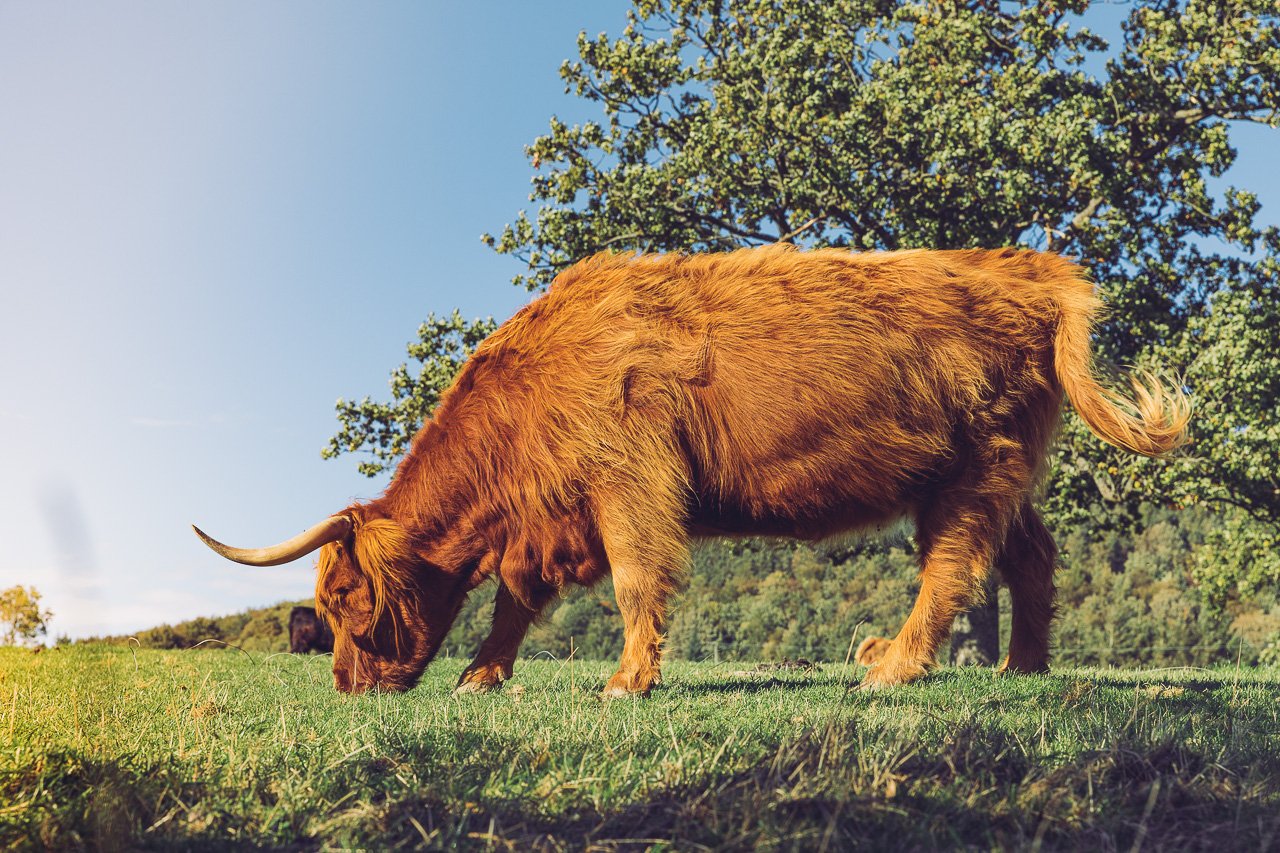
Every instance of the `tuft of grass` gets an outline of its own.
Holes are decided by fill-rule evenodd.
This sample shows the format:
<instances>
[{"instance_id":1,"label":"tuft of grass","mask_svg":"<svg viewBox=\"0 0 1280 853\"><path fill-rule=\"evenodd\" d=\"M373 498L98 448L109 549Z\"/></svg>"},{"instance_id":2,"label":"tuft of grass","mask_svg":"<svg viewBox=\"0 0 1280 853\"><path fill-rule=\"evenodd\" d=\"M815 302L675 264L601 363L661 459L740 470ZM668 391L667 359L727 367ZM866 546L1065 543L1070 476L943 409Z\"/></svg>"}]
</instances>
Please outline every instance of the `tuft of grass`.
<instances>
[{"instance_id":1,"label":"tuft of grass","mask_svg":"<svg viewBox=\"0 0 1280 853\"><path fill-rule=\"evenodd\" d=\"M0 648L0 846L7 848L208 848L238 845L299 849L340 847L513 849L914 849L946 847L1265 850L1280 834L1280 670L1061 671L1050 675L1001 678L989 671L944 669L920 684L871 695L848 689L862 671L834 663L812 671L671 662L664 683L646 700L603 702L596 696L613 666L603 662L522 660L512 681L493 695L452 696L463 661L438 661L410 694L347 697L332 691L328 658L218 651L147 651L79 645L41 653Z\"/></svg>"}]
</instances>

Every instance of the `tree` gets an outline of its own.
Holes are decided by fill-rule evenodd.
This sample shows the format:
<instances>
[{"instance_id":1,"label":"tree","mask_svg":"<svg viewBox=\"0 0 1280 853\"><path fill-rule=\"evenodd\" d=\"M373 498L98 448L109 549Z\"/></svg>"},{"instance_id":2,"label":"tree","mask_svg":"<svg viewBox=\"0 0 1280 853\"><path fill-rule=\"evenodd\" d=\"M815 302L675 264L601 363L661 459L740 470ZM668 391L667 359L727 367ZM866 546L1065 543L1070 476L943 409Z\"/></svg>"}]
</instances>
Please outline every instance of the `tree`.
<instances>
[{"instance_id":1,"label":"tree","mask_svg":"<svg viewBox=\"0 0 1280 853\"><path fill-rule=\"evenodd\" d=\"M1186 503L1204 499L1243 509L1251 525L1280 523L1280 497L1266 436L1275 426L1277 367L1264 330L1280 327L1280 301L1246 294L1274 295L1280 234L1257 224L1258 199L1244 189L1210 190L1236 158L1229 139L1233 123L1280 120L1280 13L1272 0L1135 2L1115 47L1079 24L1089 0L1047 0L1017 5L982 2L866 0L637 0L620 37L579 35L579 59L560 68L568 91L601 108L601 119L570 126L553 117L549 133L529 145L536 214L522 213L487 244L525 262L514 283L538 291L570 262L601 250L661 251L719 249L781 241L865 249L1020 245L1062 252L1083 259L1112 309L1097 336L1099 351L1110 361L1183 371L1197 399L1223 401L1223 417L1195 420L1195 455L1173 465L1137 459L1102 445L1069 415L1052 475L1049 508L1060 517L1109 521L1134 515L1142 501ZM387 434L411 425L370 409L372 418L344 431L327 452L387 447ZM1236 403L1237 375L1264 376L1256 401ZM437 393L444 374L420 376L422 399ZM446 352L447 338L421 341L426 353ZM1244 340L1235 331L1242 322L1258 333Z\"/></svg>"},{"instance_id":2,"label":"tree","mask_svg":"<svg viewBox=\"0 0 1280 853\"><path fill-rule=\"evenodd\" d=\"M492 318L465 321L456 309L449 317L441 319L432 313L418 329L419 340L407 346L408 355L418 364L412 371L405 363L394 370L391 379L392 403L381 403L366 397L355 403L339 399L337 403L337 415L342 427L322 451L322 458L335 458L343 453L364 452L373 457L358 465L361 474L372 477L393 466L408 449L413 436L438 403L441 395L472 351L497 327Z\"/></svg>"},{"instance_id":3,"label":"tree","mask_svg":"<svg viewBox=\"0 0 1280 853\"><path fill-rule=\"evenodd\" d=\"M18 585L0 592L0 645L35 645L39 638L47 635L47 624L53 615L52 610L40 608L41 594L33 587L25 587Z\"/></svg>"},{"instance_id":4,"label":"tree","mask_svg":"<svg viewBox=\"0 0 1280 853\"><path fill-rule=\"evenodd\" d=\"M1197 434L1200 450L1160 473L1159 487L1169 490L1182 505L1213 504L1225 506L1224 521L1209 536L1211 548L1202 550L1192 571L1213 604L1221 605L1233 591L1246 596L1280 585L1280 556L1275 545L1280 535L1280 326L1275 315L1280 304L1280 267L1274 245L1262 262L1241 269L1235 284L1214 294L1207 316L1196 318L1181 342L1180 362L1187 365L1187 378L1200 392Z\"/></svg>"}]
</instances>

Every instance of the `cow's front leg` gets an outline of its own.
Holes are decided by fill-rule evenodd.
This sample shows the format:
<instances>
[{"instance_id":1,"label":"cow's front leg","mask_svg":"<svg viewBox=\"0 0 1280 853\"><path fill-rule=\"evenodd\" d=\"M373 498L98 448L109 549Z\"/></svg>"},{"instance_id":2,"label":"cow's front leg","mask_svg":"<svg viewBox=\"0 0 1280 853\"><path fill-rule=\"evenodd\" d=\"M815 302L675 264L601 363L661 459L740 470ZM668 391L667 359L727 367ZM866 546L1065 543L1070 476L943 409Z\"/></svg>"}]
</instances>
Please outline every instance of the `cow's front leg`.
<instances>
[{"instance_id":1,"label":"cow's front leg","mask_svg":"<svg viewBox=\"0 0 1280 853\"><path fill-rule=\"evenodd\" d=\"M526 607L513 597L505 584L500 583L496 596L491 631L482 644L474 660L464 671L454 693L477 693L492 690L511 677L516 656L529 627L536 617L537 612Z\"/></svg>"},{"instance_id":2,"label":"cow's front leg","mask_svg":"<svg viewBox=\"0 0 1280 853\"><path fill-rule=\"evenodd\" d=\"M601 534L611 571L618 605L624 621L624 647L618 670L608 681L603 692L604 699L646 695L660 679L661 654L668 601L678 588L681 573L687 563L687 533L678 521L682 508L680 492L660 478L648 483L643 492L602 509L599 519ZM638 513L635 507L644 507L648 512Z\"/></svg>"},{"instance_id":3,"label":"cow's front leg","mask_svg":"<svg viewBox=\"0 0 1280 853\"><path fill-rule=\"evenodd\" d=\"M617 602L624 621L624 647L618 670L605 685L602 697L609 699L646 695L660 679L661 654L668 601L678 589L682 572L688 563L688 533L683 523L687 493L682 471L675 467L664 469L660 462L681 458L671 447L650 447L642 456L649 462L634 467L597 497L596 521L613 580Z\"/></svg>"},{"instance_id":4,"label":"cow's front leg","mask_svg":"<svg viewBox=\"0 0 1280 853\"><path fill-rule=\"evenodd\" d=\"M603 694L604 698L620 698L647 694L660 679L661 651L666 613L666 595L659 585L645 583L643 578L629 577L626 571L614 570L614 582L618 605L624 620L624 647L618 671L607 682Z\"/></svg>"}]
</instances>

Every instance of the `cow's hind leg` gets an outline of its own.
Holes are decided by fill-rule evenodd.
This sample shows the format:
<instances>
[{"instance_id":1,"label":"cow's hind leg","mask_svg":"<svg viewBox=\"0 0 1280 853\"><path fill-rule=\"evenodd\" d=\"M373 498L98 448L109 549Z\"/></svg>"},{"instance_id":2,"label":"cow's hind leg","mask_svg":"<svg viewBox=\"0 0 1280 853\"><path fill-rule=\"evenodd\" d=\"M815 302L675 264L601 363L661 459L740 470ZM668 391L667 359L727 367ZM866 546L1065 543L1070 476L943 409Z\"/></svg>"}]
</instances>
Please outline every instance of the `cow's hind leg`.
<instances>
[{"instance_id":1,"label":"cow's hind leg","mask_svg":"<svg viewBox=\"0 0 1280 853\"><path fill-rule=\"evenodd\" d=\"M505 584L500 584L496 596L491 630L481 646L474 660L464 671L455 690L456 693L469 693L484 692L495 688L512 676L514 663L520 646L537 613L522 604L513 597Z\"/></svg>"},{"instance_id":2,"label":"cow's hind leg","mask_svg":"<svg viewBox=\"0 0 1280 853\"><path fill-rule=\"evenodd\" d=\"M916 538L921 549L922 567L919 592L913 609L900 632L867 673L861 687L872 689L906 683L923 676L936 662L937 649L948 635L955 615L979 596L1010 521L1029 485L1026 473L1018 466L1006 465L995 474L971 480L966 487L950 490L918 514Z\"/></svg>"},{"instance_id":3,"label":"cow's hind leg","mask_svg":"<svg viewBox=\"0 0 1280 853\"><path fill-rule=\"evenodd\" d=\"M859 665L867 667L873 666L883 658L890 648L892 641L888 638L877 636L866 637L859 645L855 653L855 660Z\"/></svg>"},{"instance_id":4,"label":"cow's hind leg","mask_svg":"<svg viewBox=\"0 0 1280 853\"><path fill-rule=\"evenodd\" d=\"M1044 672L1048 670L1050 629L1054 611L1055 592L1053 578L1057 550L1051 535L1037 512L1028 501L1011 524L996 563L1010 589L1012 618L1009 652L1001 668L1001 672Z\"/></svg>"}]
</instances>

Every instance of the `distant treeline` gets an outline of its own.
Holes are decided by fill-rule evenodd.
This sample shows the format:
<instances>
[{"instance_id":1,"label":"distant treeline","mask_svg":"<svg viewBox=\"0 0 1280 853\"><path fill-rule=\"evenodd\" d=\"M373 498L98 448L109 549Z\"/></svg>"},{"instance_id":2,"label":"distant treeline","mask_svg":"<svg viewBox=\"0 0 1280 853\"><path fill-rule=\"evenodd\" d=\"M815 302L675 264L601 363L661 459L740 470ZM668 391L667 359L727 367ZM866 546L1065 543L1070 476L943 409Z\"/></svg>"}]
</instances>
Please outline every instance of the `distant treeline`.
<instances>
[{"instance_id":1,"label":"distant treeline","mask_svg":"<svg viewBox=\"0 0 1280 853\"><path fill-rule=\"evenodd\" d=\"M1124 666L1204 665L1239 660L1244 664L1280 663L1280 609L1274 594L1210 606L1194 583L1191 566L1204 556L1213 517L1204 512L1152 509L1133 533L1081 527L1054 531L1061 547L1054 660L1063 665ZM667 643L668 655L684 659L778 660L782 658L844 661L856 629L858 640L874 633L891 637L905 618L915 596L917 564L909 538L893 543L867 541L839 546L745 541L708 543L695 552L687 590L674 607ZM608 582L590 590L575 590L533 627L521 651L526 657L543 651L556 657L615 658L622 649L622 624ZM219 618L204 618L148 629L133 636L146 648L186 648L210 639L252 651L287 651L289 608L306 602L290 602ZM475 651L488 629L492 585L483 585L472 596L446 642L445 653L465 657ZM1007 638L1008 603L1002 592L1003 637ZM97 641L130 642L127 638L111 636Z\"/></svg>"},{"instance_id":2,"label":"distant treeline","mask_svg":"<svg viewBox=\"0 0 1280 853\"><path fill-rule=\"evenodd\" d=\"M247 610L236 614L217 617L202 617L174 624L164 624L129 635L89 638L78 642L93 643L131 644L135 640L144 648L185 649L204 643L203 647L216 648L229 645L253 652L283 652L289 649L289 616L292 608L298 605L313 606L312 599L294 602L282 602L268 607Z\"/></svg>"}]
</instances>

